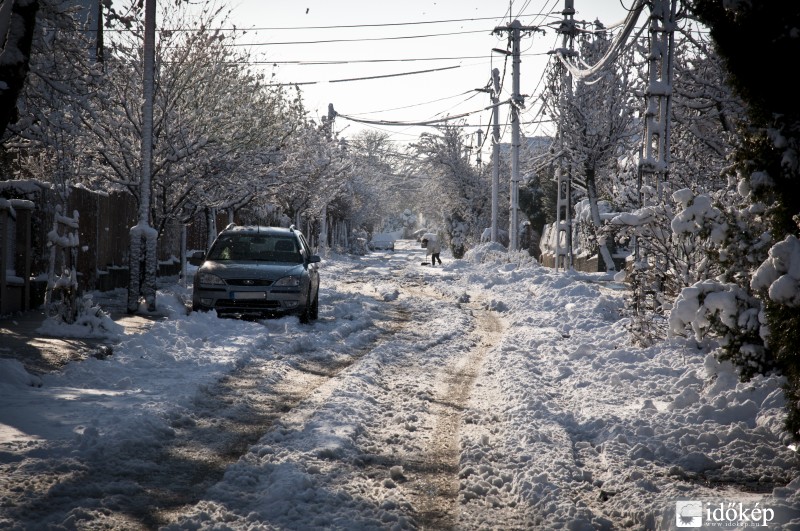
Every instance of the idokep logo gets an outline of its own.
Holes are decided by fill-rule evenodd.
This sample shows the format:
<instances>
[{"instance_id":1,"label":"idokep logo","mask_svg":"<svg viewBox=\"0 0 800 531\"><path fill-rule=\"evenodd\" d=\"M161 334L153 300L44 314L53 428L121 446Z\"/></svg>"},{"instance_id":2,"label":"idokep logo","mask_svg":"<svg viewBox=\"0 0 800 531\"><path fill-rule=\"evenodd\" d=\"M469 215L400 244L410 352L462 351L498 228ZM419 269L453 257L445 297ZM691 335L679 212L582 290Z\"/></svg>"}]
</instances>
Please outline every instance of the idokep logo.
<instances>
[{"instance_id":1,"label":"idokep logo","mask_svg":"<svg viewBox=\"0 0 800 531\"><path fill-rule=\"evenodd\" d=\"M679 528L700 528L703 524L703 503L700 501L676 501L676 520L675 525Z\"/></svg>"},{"instance_id":2,"label":"idokep logo","mask_svg":"<svg viewBox=\"0 0 800 531\"><path fill-rule=\"evenodd\" d=\"M762 506L760 501L747 503L737 502L688 500L675 502L675 527L680 528L696 528L767 527L776 517L775 511L770 507Z\"/></svg>"}]
</instances>

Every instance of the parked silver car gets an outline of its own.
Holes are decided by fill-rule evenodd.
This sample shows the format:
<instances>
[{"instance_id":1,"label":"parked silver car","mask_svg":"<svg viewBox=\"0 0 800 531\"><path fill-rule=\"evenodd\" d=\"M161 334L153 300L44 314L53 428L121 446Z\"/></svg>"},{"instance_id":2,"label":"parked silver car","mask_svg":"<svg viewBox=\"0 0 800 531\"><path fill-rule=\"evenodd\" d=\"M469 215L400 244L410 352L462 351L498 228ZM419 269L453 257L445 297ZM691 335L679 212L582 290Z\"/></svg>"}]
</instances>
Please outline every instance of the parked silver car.
<instances>
[{"instance_id":1,"label":"parked silver car","mask_svg":"<svg viewBox=\"0 0 800 531\"><path fill-rule=\"evenodd\" d=\"M197 311L216 310L220 316L249 317L263 317L296 314L304 324L318 317L319 278L318 265L320 257L313 254L303 234L293 228L285 228L250 226L229 226L218 235L194 276L193 293L193 309Z\"/></svg>"}]
</instances>

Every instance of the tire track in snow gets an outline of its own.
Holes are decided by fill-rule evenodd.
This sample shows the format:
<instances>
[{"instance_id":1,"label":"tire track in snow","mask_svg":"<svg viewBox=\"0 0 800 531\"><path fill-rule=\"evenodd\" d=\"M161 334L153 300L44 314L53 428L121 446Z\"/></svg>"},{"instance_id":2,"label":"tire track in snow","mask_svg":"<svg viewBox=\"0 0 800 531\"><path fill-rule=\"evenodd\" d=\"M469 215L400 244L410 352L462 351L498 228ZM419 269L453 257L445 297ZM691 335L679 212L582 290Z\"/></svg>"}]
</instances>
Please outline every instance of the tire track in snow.
<instances>
[{"instance_id":1,"label":"tire track in snow","mask_svg":"<svg viewBox=\"0 0 800 531\"><path fill-rule=\"evenodd\" d=\"M454 529L457 525L457 507L459 491L460 433L463 421L463 414L467 407L483 362L488 352L496 346L505 328L499 317L495 313L481 309L479 303L466 306L458 305L470 318L473 323L473 329L470 334L473 346L441 369L435 377L437 393L432 401L432 414L436 417L433 432L422 445L423 450L413 464L418 476L402 486L416 511L416 522L422 529ZM439 303L453 304L453 300L447 299L432 290L417 286L412 287L407 285L406 289L411 295L435 300Z\"/></svg>"},{"instance_id":2,"label":"tire track in snow","mask_svg":"<svg viewBox=\"0 0 800 531\"><path fill-rule=\"evenodd\" d=\"M245 454L251 445L277 426L285 427L303 425L334 391L338 385L337 377L397 331L408 325L409 317L402 309L394 308L388 321L380 325L380 332L371 343L361 347L347 358L327 363L323 361L301 359L292 364L283 364L277 369L275 360L253 359L203 393L196 402L199 408L193 413L201 419L181 438L186 444L181 454L194 461L214 463L214 470L211 478L197 485L194 491L147 520L164 525L177 521L185 510L197 502L211 483L221 479L226 468ZM214 447L214 441L218 441L220 432L230 433L223 447ZM265 393L263 382L272 379L277 371L280 376ZM215 432L211 441L204 441L202 435L209 430Z\"/></svg>"}]
</instances>

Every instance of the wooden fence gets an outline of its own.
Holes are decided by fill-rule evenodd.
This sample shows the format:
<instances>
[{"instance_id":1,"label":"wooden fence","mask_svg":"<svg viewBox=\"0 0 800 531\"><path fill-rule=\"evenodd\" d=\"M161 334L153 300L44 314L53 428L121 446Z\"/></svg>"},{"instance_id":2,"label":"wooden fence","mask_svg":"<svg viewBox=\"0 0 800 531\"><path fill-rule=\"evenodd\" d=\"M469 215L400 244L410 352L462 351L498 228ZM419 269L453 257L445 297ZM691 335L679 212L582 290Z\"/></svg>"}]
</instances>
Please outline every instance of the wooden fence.
<instances>
[{"instance_id":1,"label":"wooden fence","mask_svg":"<svg viewBox=\"0 0 800 531\"><path fill-rule=\"evenodd\" d=\"M98 193L79 187L72 187L66 200L47 183L32 181L0 181L0 291L0 316L42 305L47 280L49 253L48 234L52 229L56 206L62 204L64 213L69 216L78 211L80 245L76 267L80 289L104 291L128 286L130 228L138 222L136 199L128 193ZM180 272L181 224L176 222L168 226L158 241L159 275L164 276L176 275ZM207 233L205 216L199 215L187 227L187 250L204 250L207 246ZM217 225L220 229L226 225L228 217L223 213L218 216Z\"/></svg>"}]
</instances>

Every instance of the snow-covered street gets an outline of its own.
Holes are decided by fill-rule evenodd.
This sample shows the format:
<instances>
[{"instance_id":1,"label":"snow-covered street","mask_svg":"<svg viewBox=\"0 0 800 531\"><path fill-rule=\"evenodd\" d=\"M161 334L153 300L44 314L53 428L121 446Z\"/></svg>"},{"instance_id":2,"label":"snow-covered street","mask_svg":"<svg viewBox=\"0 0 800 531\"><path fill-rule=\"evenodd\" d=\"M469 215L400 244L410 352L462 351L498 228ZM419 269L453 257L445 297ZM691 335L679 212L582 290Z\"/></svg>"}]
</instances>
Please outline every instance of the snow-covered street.
<instances>
[{"instance_id":1,"label":"snow-covered street","mask_svg":"<svg viewBox=\"0 0 800 531\"><path fill-rule=\"evenodd\" d=\"M674 529L688 503L700 503L706 524L736 505L736 527L760 521L772 529L800 529L800 461L783 428L784 404L780 378L759 376L741 385L731 365L719 363L691 339L675 338L646 349L630 346L623 316L623 286L598 275L556 273L519 254L493 251L491 244L480 245L460 261L445 256L442 268L421 266L424 252L414 241L399 241L395 251L376 252L362 257L328 256L321 267L320 320L304 327L295 317L254 322L220 319L213 314L183 312L188 290L176 287L160 291L159 303L169 314L144 333L123 336L109 357L70 363L60 372L34 377L12 358L0 359L0 527L12 529L646 529Z\"/></svg>"}]
</instances>

